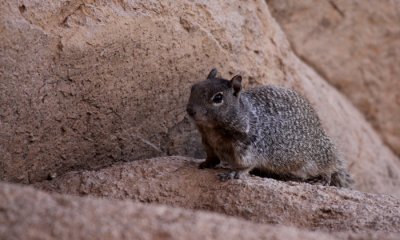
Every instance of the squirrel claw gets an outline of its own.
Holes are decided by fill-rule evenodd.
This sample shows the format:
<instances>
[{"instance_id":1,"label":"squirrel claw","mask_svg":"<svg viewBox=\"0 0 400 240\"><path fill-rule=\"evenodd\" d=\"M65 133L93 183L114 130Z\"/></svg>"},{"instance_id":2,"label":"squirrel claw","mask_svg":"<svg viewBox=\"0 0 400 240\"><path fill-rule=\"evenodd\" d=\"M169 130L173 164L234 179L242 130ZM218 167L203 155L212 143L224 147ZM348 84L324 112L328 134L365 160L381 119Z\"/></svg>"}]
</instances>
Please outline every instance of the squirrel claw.
<instances>
[{"instance_id":1,"label":"squirrel claw","mask_svg":"<svg viewBox=\"0 0 400 240\"><path fill-rule=\"evenodd\" d=\"M232 179L239 179L240 177L239 173L237 172L231 171L233 172L228 172L220 173L217 175L220 181L224 182L229 180Z\"/></svg>"}]
</instances>

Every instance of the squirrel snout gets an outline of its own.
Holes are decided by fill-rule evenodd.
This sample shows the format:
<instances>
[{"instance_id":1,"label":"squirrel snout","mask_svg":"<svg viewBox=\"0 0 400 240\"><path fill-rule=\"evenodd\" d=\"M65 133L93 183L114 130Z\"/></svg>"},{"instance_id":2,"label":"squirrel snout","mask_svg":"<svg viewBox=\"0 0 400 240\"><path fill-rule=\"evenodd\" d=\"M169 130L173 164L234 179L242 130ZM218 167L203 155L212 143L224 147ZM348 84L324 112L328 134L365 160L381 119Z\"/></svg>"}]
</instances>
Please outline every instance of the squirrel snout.
<instances>
[{"instance_id":1,"label":"squirrel snout","mask_svg":"<svg viewBox=\"0 0 400 240\"><path fill-rule=\"evenodd\" d=\"M193 117L196 113L196 111L191 107L187 107L186 110L189 116Z\"/></svg>"}]
</instances>

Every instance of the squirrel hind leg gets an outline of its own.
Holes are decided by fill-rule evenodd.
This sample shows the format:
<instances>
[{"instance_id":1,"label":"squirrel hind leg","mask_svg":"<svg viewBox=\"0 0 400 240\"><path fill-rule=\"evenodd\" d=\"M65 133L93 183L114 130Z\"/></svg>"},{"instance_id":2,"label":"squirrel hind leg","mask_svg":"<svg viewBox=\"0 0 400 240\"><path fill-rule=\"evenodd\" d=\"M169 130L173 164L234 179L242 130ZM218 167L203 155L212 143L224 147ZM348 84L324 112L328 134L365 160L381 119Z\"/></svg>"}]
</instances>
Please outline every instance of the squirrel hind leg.
<instances>
[{"instance_id":1,"label":"squirrel hind leg","mask_svg":"<svg viewBox=\"0 0 400 240\"><path fill-rule=\"evenodd\" d=\"M351 188L354 183L354 181L347 171L343 169L341 169L332 174L332 179L331 186L333 186L345 188Z\"/></svg>"},{"instance_id":2,"label":"squirrel hind leg","mask_svg":"<svg viewBox=\"0 0 400 240\"><path fill-rule=\"evenodd\" d=\"M330 186L332 181L331 174L322 174L324 175L319 175L319 176L308 179L307 182L311 184L316 184L326 186Z\"/></svg>"}]
</instances>

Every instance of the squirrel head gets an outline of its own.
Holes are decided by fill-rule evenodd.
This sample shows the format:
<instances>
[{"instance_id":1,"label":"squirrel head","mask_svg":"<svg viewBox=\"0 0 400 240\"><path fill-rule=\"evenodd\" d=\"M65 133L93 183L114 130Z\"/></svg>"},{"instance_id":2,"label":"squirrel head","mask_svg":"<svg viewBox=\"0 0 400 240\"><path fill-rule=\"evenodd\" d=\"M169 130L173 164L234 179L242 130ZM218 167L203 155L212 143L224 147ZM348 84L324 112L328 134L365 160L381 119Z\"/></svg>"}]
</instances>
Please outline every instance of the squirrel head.
<instances>
[{"instance_id":1,"label":"squirrel head","mask_svg":"<svg viewBox=\"0 0 400 240\"><path fill-rule=\"evenodd\" d=\"M230 81L222 78L217 78L218 70L214 68L209 73L206 80L197 83L192 86L189 101L187 105L187 113L195 122L198 126L213 127L225 126L228 124L240 121L240 95L242 88L242 77L239 75L234 76Z\"/></svg>"}]
</instances>

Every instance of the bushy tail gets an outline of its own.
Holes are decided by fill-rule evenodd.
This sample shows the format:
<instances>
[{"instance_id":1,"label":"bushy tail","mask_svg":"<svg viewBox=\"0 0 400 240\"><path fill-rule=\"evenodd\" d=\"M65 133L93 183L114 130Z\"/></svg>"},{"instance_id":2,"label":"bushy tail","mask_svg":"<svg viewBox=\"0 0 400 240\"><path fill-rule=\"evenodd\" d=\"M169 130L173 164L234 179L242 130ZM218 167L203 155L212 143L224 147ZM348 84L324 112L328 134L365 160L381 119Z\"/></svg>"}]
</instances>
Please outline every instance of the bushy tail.
<instances>
[{"instance_id":1,"label":"bushy tail","mask_svg":"<svg viewBox=\"0 0 400 240\"><path fill-rule=\"evenodd\" d=\"M331 186L342 187L347 188L351 188L354 183L354 181L348 172L344 169L339 169L338 171L332 174L331 179Z\"/></svg>"}]
</instances>

